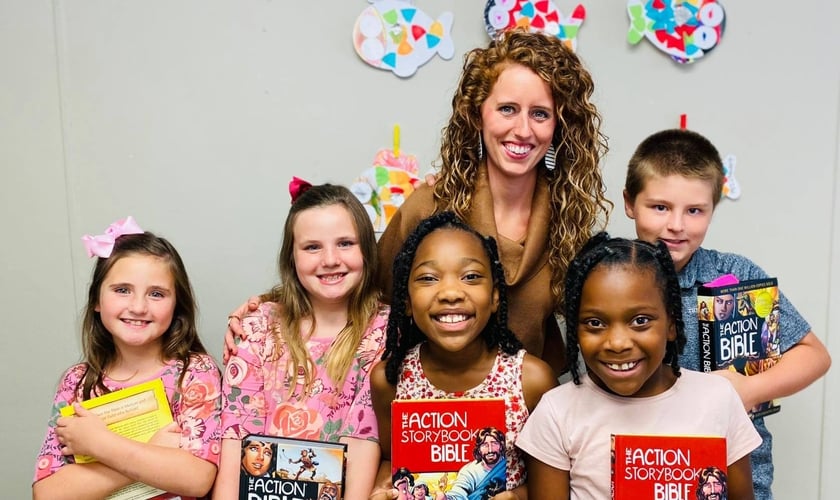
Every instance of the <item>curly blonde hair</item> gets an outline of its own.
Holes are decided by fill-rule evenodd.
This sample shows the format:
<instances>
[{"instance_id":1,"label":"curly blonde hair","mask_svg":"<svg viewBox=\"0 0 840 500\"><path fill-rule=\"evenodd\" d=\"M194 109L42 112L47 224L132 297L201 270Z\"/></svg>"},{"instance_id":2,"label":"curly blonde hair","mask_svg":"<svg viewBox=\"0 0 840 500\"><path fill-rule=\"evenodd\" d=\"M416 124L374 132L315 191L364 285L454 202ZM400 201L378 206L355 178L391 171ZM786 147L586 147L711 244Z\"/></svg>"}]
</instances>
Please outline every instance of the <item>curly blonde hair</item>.
<instances>
[{"instance_id":1,"label":"curly blonde hair","mask_svg":"<svg viewBox=\"0 0 840 500\"><path fill-rule=\"evenodd\" d=\"M550 194L551 225L548 229L549 261L552 271L552 291L558 312L562 311L565 273L571 260L596 230L605 228L613 204L605 196L605 188L599 164L607 149L606 137L600 132L601 117L590 99L594 89L592 78L577 56L556 37L515 29L500 34L487 48L476 48L466 54L462 75L452 101L452 116L442 133L440 167L440 173L434 187L434 196L438 210L451 210L463 218L471 207L476 177L480 164L481 107L489 95L501 72L510 65L519 64L530 69L546 82L551 90L557 121L552 142L556 150L556 169L549 170L543 166L538 170L548 183Z\"/></svg>"}]
</instances>

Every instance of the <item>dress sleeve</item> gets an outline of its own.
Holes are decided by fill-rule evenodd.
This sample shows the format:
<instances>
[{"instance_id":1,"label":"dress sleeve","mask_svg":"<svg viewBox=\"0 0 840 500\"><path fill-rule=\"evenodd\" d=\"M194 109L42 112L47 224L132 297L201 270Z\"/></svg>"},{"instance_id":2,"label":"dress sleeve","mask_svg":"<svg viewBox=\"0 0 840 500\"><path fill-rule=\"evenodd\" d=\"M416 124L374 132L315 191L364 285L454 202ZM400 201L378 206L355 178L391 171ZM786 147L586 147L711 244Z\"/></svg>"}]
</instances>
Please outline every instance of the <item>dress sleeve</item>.
<instances>
[{"instance_id":1,"label":"dress sleeve","mask_svg":"<svg viewBox=\"0 0 840 500\"><path fill-rule=\"evenodd\" d=\"M222 383L222 402L221 423L223 439L242 439L250 433L264 433L266 426L267 400L264 366L266 360L278 357L271 328L271 312L275 305L271 303L262 303L258 311L243 318L242 325L246 337L239 342L237 355L230 357L225 367Z\"/></svg>"},{"instance_id":2,"label":"dress sleeve","mask_svg":"<svg viewBox=\"0 0 840 500\"><path fill-rule=\"evenodd\" d=\"M72 456L66 457L60 452L60 446L55 432L56 422L60 415L61 408L70 405L76 400L75 389L85 370L84 365L79 364L66 371L62 378L54 396L47 431L39 453L37 457L33 482L36 482L53 474L64 465L75 462Z\"/></svg>"},{"instance_id":3,"label":"dress sleeve","mask_svg":"<svg viewBox=\"0 0 840 500\"><path fill-rule=\"evenodd\" d=\"M221 431L220 423L221 407L221 378L219 369L214 360L208 355L196 355L191 359L187 373L184 379L179 410L174 418L182 430L181 447L188 450L194 455L217 465L219 460Z\"/></svg>"},{"instance_id":4,"label":"dress sleeve","mask_svg":"<svg viewBox=\"0 0 840 500\"><path fill-rule=\"evenodd\" d=\"M354 391L352 402L347 414L347 419L345 431L347 436L379 442L378 427L371 399L370 376L374 365L381 359L385 345L385 333L389 308L383 307L377 312L362 339L357 355L358 359L353 368L356 372L352 375L355 379L355 383L344 385Z\"/></svg>"}]
</instances>

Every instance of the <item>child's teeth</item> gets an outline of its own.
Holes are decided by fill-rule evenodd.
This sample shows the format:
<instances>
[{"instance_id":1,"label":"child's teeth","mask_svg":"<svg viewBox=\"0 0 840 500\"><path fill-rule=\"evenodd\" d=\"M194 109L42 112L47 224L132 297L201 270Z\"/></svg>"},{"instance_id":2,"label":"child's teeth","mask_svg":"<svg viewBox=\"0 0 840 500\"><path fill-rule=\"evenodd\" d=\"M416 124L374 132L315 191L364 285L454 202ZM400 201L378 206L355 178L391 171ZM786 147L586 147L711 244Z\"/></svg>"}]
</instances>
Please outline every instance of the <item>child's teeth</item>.
<instances>
[{"instance_id":1,"label":"child's teeth","mask_svg":"<svg viewBox=\"0 0 840 500\"><path fill-rule=\"evenodd\" d=\"M468 316L464 315L453 314L451 315L438 316L438 320L443 323L454 323L466 320Z\"/></svg>"}]
</instances>

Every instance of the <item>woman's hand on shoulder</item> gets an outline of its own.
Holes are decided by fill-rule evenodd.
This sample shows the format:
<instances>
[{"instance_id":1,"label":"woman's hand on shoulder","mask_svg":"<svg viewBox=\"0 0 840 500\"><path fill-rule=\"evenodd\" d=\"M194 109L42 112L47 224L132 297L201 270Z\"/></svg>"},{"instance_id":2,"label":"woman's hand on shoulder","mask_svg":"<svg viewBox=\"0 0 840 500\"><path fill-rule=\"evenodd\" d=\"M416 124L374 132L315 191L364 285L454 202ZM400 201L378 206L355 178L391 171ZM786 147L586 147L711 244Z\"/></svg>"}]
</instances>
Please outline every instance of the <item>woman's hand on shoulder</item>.
<instances>
[{"instance_id":1,"label":"woman's hand on shoulder","mask_svg":"<svg viewBox=\"0 0 840 500\"><path fill-rule=\"evenodd\" d=\"M526 353L523 360L522 373L522 380L523 390L526 406L531 412L534 409L544 393L545 393L558 385L558 380L554 371L549 364L537 357Z\"/></svg>"},{"instance_id":2,"label":"woman's hand on shoulder","mask_svg":"<svg viewBox=\"0 0 840 500\"><path fill-rule=\"evenodd\" d=\"M223 360L226 364L229 361L230 357L237 354L236 338L244 339L246 335L242 326L242 318L249 313L256 311L262 302L260 296L251 296L247 302L241 305L235 310L228 315L228 321L224 339Z\"/></svg>"}]
</instances>

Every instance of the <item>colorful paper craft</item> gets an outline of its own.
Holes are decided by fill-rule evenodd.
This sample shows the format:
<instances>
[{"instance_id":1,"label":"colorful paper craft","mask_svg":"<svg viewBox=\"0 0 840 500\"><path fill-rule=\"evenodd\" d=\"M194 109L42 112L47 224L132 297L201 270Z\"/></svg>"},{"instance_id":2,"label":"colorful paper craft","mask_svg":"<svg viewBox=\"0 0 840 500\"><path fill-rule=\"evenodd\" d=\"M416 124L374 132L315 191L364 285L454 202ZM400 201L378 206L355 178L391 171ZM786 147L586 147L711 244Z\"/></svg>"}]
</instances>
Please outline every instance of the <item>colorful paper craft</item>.
<instances>
[{"instance_id":1,"label":"colorful paper craft","mask_svg":"<svg viewBox=\"0 0 840 500\"><path fill-rule=\"evenodd\" d=\"M363 205L367 211L376 232L383 232L393 215L406 199L414 190L419 181L417 161L415 156L401 153L399 149L399 126L394 127L394 146L393 150L381 149L377 152L372 167L362 172L349 188Z\"/></svg>"},{"instance_id":2,"label":"colorful paper craft","mask_svg":"<svg viewBox=\"0 0 840 500\"><path fill-rule=\"evenodd\" d=\"M454 56L454 44L450 33L454 17L451 12L443 12L438 19L433 19L408 1L386 0L369 0L372 5L366 8L357 19L354 29L353 39L356 52L366 63L374 67L391 71L396 75L402 77L412 76L420 66L427 62L436 54L447 61Z\"/></svg>"},{"instance_id":3,"label":"colorful paper craft","mask_svg":"<svg viewBox=\"0 0 840 500\"><path fill-rule=\"evenodd\" d=\"M725 22L725 13L723 7L715 0L628 0L627 9L630 20L630 26L627 36L628 43L635 45L645 37L660 50L670 55L673 60L681 64L691 63L701 58L719 44L724 30Z\"/></svg>"},{"instance_id":4,"label":"colorful paper craft","mask_svg":"<svg viewBox=\"0 0 840 500\"><path fill-rule=\"evenodd\" d=\"M577 35L586 15L584 6L580 4L574 8L571 16L564 17L553 1L545 0L488 0L485 7L484 14L486 30L492 39L500 31L515 27L523 27L533 32L543 32L561 39L570 49L575 50L577 45Z\"/></svg>"}]
</instances>

